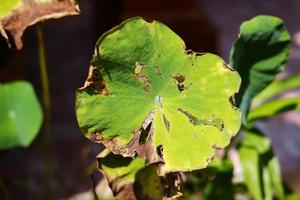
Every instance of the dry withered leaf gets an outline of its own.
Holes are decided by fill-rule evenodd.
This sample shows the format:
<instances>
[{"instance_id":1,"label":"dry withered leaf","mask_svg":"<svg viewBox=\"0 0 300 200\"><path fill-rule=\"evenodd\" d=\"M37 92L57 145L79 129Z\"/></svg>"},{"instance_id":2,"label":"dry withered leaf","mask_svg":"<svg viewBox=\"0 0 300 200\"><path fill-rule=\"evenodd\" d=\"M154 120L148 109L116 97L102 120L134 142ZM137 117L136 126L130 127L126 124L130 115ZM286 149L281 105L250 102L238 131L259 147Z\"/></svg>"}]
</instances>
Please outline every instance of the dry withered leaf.
<instances>
[{"instance_id":1,"label":"dry withered leaf","mask_svg":"<svg viewBox=\"0 0 300 200\"><path fill-rule=\"evenodd\" d=\"M22 40L22 36L26 28L39 22L50 19L58 18L71 15L76 15L80 12L78 4L73 0L14 0L9 3L5 2L3 8L0 7L0 32L3 37L9 42L8 33L12 35L15 45L17 49L21 49L23 45Z\"/></svg>"},{"instance_id":2,"label":"dry withered leaf","mask_svg":"<svg viewBox=\"0 0 300 200\"><path fill-rule=\"evenodd\" d=\"M121 199L128 200L128 199L133 200L146 199L150 200L165 199L163 200L172 199L182 196L182 192L181 188L182 182L181 173L170 173L163 176L157 176L157 164L147 164L145 159L138 158L124 157L120 155L116 155L111 153L107 148L97 156L99 169L103 174L105 176L114 195L115 196Z\"/></svg>"}]
</instances>

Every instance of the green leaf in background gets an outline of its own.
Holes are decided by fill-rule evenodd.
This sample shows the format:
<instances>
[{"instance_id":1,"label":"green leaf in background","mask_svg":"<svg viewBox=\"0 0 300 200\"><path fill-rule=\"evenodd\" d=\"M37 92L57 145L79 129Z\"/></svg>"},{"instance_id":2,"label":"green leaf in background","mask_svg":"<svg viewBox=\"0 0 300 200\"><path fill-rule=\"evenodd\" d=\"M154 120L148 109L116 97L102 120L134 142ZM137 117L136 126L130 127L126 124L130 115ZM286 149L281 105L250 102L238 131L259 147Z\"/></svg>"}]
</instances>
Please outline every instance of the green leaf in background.
<instances>
[{"instance_id":1,"label":"green leaf in background","mask_svg":"<svg viewBox=\"0 0 300 200\"><path fill-rule=\"evenodd\" d=\"M137 152L141 157L146 157L149 163L159 163L159 173L164 174L169 172L188 171L205 168L213 156L216 148L223 148L227 146L232 138L238 131L240 127L240 112L232 103L231 98L238 91L240 80L238 73L227 66L221 58L212 54L201 54L186 50L183 40L163 24L157 21L147 22L140 18L132 18L104 34L98 41L89 76L83 88L79 89L76 94L76 112L78 121L83 133L93 141L102 143L112 152L126 156L132 156Z\"/></svg>"},{"instance_id":2,"label":"green leaf in background","mask_svg":"<svg viewBox=\"0 0 300 200\"><path fill-rule=\"evenodd\" d=\"M290 36L281 19L270 16L257 16L241 24L239 37L232 46L230 56L230 66L231 66L238 71L242 78L242 82L241 89L237 95L236 103L240 108L242 112L242 121L244 125L247 123L247 117L251 104L252 99L277 77L276 76L284 67L284 65L288 58L290 43Z\"/></svg>"},{"instance_id":3,"label":"green leaf in background","mask_svg":"<svg viewBox=\"0 0 300 200\"><path fill-rule=\"evenodd\" d=\"M262 134L261 134L259 130L255 128L251 128L253 129L246 129L244 134L243 135L244 137L242 142L242 146L251 148L256 150L258 153L263 154L269 151L271 147L271 143L270 139Z\"/></svg>"},{"instance_id":4,"label":"green leaf in background","mask_svg":"<svg viewBox=\"0 0 300 200\"><path fill-rule=\"evenodd\" d=\"M269 200L274 199L273 193L279 199L284 199L283 184L282 182L279 164L277 158L273 155L271 145L269 138L265 136L256 128L252 128L244 131L245 138L240 144L238 150L241 163L243 169L244 179L246 185L252 197L256 200Z\"/></svg>"},{"instance_id":5,"label":"green leaf in background","mask_svg":"<svg viewBox=\"0 0 300 200\"><path fill-rule=\"evenodd\" d=\"M290 76L284 79L280 80L278 79L272 82L269 86L256 96L253 100L253 102L260 102L265 101L275 96L288 91L291 90L295 89L300 88L300 75L298 74L296 75Z\"/></svg>"},{"instance_id":6,"label":"green leaf in background","mask_svg":"<svg viewBox=\"0 0 300 200\"><path fill-rule=\"evenodd\" d=\"M30 83L22 81L15 82L6 84L0 84L0 146L0 150L8 149L19 146L24 147L29 146L39 132L42 122L42 110L33 88Z\"/></svg>"},{"instance_id":7,"label":"green leaf in background","mask_svg":"<svg viewBox=\"0 0 300 200\"><path fill-rule=\"evenodd\" d=\"M255 120L259 120L275 116L282 113L290 111L299 111L300 109L300 98L298 97L294 97L296 98L288 98L278 99L272 100L261 105L251 110L248 116L248 121L251 122Z\"/></svg>"},{"instance_id":8,"label":"green leaf in background","mask_svg":"<svg viewBox=\"0 0 300 200\"><path fill-rule=\"evenodd\" d=\"M252 197L256 200L262 200L263 196L261 187L261 179L260 181L261 175L259 169L259 155L255 149L247 147L241 147L239 148L239 152L240 160L242 165L245 182L246 185Z\"/></svg>"},{"instance_id":9,"label":"green leaf in background","mask_svg":"<svg viewBox=\"0 0 300 200\"><path fill-rule=\"evenodd\" d=\"M230 160L216 156L213 161L209 164L207 168L186 173L185 174L185 180L183 186L183 191L184 195L178 199L185 200L193 200L206 199L204 200L224 199L226 200L233 199L235 187L232 183L233 171L233 166Z\"/></svg>"},{"instance_id":10,"label":"green leaf in background","mask_svg":"<svg viewBox=\"0 0 300 200\"><path fill-rule=\"evenodd\" d=\"M181 195L180 188L181 182L177 174L169 174L164 177L159 177L157 174L157 165L150 165L146 166L146 162L145 159L138 158L123 157L120 155L115 155L110 153L106 150L102 152L98 158L99 167L104 174L107 178L110 186L115 196L126 199L145 199L152 200L163 199L163 197L170 197L174 198Z\"/></svg>"},{"instance_id":11,"label":"green leaf in background","mask_svg":"<svg viewBox=\"0 0 300 200\"><path fill-rule=\"evenodd\" d=\"M280 169L279 162L276 156L273 156L269 161L267 167L268 173L269 171L271 181L271 185L276 192L279 199L284 199L285 196L283 186L281 171Z\"/></svg>"},{"instance_id":12,"label":"green leaf in background","mask_svg":"<svg viewBox=\"0 0 300 200\"><path fill-rule=\"evenodd\" d=\"M32 25L38 22L53 18L58 18L70 15L75 15L79 14L79 8L75 0L62 0L58 1L46 0L0 0L0 33L8 42L8 37L7 32L9 32L13 37L15 44L18 49L21 49L23 45L22 42L22 37L23 33L27 27Z\"/></svg>"},{"instance_id":13,"label":"green leaf in background","mask_svg":"<svg viewBox=\"0 0 300 200\"><path fill-rule=\"evenodd\" d=\"M220 159L221 163L219 164L217 173L215 175L212 180L207 180L204 190L204 199L207 200L225 199L227 200L234 199L234 193L235 195L234 186L232 183L233 173L233 167L231 162L225 159L223 160ZM208 166L211 167L211 165Z\"/></svg>"}]
</instances>

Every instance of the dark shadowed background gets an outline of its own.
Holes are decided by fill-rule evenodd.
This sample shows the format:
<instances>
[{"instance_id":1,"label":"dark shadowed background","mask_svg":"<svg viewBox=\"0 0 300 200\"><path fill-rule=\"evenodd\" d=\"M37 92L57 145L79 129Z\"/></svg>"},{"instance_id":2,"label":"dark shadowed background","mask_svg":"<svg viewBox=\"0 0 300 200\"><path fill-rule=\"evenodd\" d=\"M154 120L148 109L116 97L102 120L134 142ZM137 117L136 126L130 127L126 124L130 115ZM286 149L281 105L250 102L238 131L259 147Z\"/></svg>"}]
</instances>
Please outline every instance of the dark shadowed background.
<instances>
[{"instance_id":1,"label":"dark shadowed background","mask_svg":"<svg viewBox=\"0 0 300 200\"><path fill-rule=\"evenodd\" d=\"M86 79L90 60L94 50L95 43L101 34L129 17L140 16L150 20L155 19L163 22L183 38L188 49L200 52L210 52L218 54L228 61L229 50L239 31L239 26L243 21L260 14L276 15L283 19L293 38L291 57L286 70L279 76L286 76L300 71L300 0L229 0L225 1L217 0L206 1L202 0L174 0L170 1L148 0L78 0L81 10L81 15L63 18L58 20L51 20L43 23L45 38L48 67L51 91L52 113L52 126L50 138L50 156L52 169L49 173L45 169L45 161L42 150L41 133L28 149L17 148L9 151L0 151L0 176L3 183L13 196L13 199L41 199L39 192L48 183L54 192L53 199L62 199L90 189L92 185L90 174L97 153L101 152L101 146L91 142L81 134L77 124L74 109L74 93L77 88L81 87ZM279 157L285 180L300 194L300 113L291 112L273 118L261 125L271 137L276 153ZM24 34L24 47L22 51L9 51L5 48L2 40L0 47L7 59L0 58L0 83L4 82L22 79L32 82L40 98L41 96L41 85L38 62L36 28L31 26ZM52 180L48 182L46 173L52 174ZM299 95L299 90L286 95Z\"/></svg>"}]
</instances>

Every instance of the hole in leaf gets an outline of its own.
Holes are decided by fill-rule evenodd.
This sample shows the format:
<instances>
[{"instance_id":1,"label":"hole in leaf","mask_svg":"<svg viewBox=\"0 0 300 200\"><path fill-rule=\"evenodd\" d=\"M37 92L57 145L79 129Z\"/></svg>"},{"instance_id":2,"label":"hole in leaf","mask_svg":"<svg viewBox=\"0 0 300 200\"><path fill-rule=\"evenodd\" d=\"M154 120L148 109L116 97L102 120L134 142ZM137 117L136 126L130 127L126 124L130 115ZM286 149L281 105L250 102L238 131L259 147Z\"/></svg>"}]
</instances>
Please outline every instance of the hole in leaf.
<instances>
[{"instance_id":1,"label":"hole in leaf","mask_svg":"<svg viewBox=\"0 0 300 200\"><path fill-rule=\"evenodd\" d=\"M84 87L80 88L81 90L83 89L87 89L86 91L91 95L98 94L100 94L99 93L104 95L107 96L109 95L109 92L106 86L105 82L103 78L103 73L104 69L100 67L96 66L90 66L89 73L88 77L85 83Z\"/></svg>"},{"instance_id":2,"label":"hole in leaf","mask_svg":"<svg viewBox=\"0 0 300 200\"><path fill-rule=\"evenodd\" d=\"M141 74L146 65L142 63L136 62L135 65L134 74Z\"/></svg>"},{"instance_id":3,"label":"hole in leaf","mask_svg":"<svg viewBox=\"0 0 300 200\"><path fill-rule=\"evenodd\" d=\"M188 117L190 124L191 122L194 126L203 125L207 125L214 126L221 131L223 131L224 127L224 123L222 119L218 118L215 118L215 116L211 116L213 117L209 119L199 119L193 115L189 112L182 109L183 108L178 108L178 112L179 111L184 114L184 115Z\"/></svg>"},{"instance_id":4,"label":"hole in leaf","mask_svg":"<svg viewBox=\"0 0 300 200\"><path fill-rule=\"evenodd\" d=\"M162 145L158 145L156 148L157 153L162 159L163 157L163 146Z\"/></svg>"},{"instance_id":5,"label":"hole in leaf","mask_svg":"<svg viewBox=\"0 0 300 200\"><path fill-rule=\"evenodd\" d=\"M189 49L184 52L188 55L194 54L192 53L194 52L190 49Z\"/></svg>"},{"instance_id":6,"label":"hole in leaf","mask_svg":"<svg viewBox=\"0 0 300 200\"><path fill-rule=\"evenodd\" d=\"M181 73L177 73L176 75L170 77L174 79L175 84L176 84L179 91L179 92L183 92L181 91L186 90L190 88L192 84L192 83L187 84L189 85L184 85L183 83L186 79L186 75Z\"/></svg>"},{"instance_id":7,"label":"hole in leaf","mask_svg":"<svg viewBox=\"0 0 300 200\"><path fill-rule=\"evenodd\" d=\"M111 168L115 168L124 167L128 166L133 160L133 158L129 157L124 157L121 155L119 155L113 154L112 153L110 154L104 158L99 159L98 162L102 163L101 164Z\"/></svg>"},{"instance_id":8,"label":"hole in leaf","mask_svg":"<svg viewBox=\"0 0 300 200\"><path fill-rule=\"evenodd\" d=\"M141 133L139 139L139 144L144 144L145 143L147 138L152 125L152 121L151 123L149 123L147 127L145 128L147 129L143 129L142 127Z\"/></svg>"},{"instance_id":9,"label":"hole in leaf","mask_svg":"<svg viewBox=\"0 0 300 200\"><path fill-rule=\"evenodd\" d=\"M163 119L165 127L168 133L170 130L170 122L169 121L163 113Z\"/></svg>"},{"instance_id":10,"label":"hole in leaf","mask_svg":"<svg viewBox=\"0 0 300 200\"><path fill-rule=\"evenodd\" d=\"M145 75L144 76L143 71L146 66L145 64L138 62L135 63L134 75L135 79L141 81L144 85L144 89L146 92L150 92L151 82L149 78Z\"/></svg>"}]
</instances>

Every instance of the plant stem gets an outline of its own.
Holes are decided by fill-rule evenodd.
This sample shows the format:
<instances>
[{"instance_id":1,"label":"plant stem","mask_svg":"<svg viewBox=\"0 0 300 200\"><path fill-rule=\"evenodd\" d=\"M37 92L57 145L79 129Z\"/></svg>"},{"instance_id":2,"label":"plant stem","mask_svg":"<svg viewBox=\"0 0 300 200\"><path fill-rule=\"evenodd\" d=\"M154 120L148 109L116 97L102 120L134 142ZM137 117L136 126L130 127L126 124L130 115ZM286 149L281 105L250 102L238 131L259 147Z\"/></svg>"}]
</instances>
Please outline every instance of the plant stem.
<instances>
[{"instance_id":1,"label":"plant stem","mask_svg":"<svg viewBox=\"0 0 300 200\"><path fill-rule=\"evenodd\" d=\"M45 47L43 33L41 25L37 26L38 44L39 57L40 73L42 83L43 97L43 101L45 113L45 125L47 124L49 127L51 114L50 95L49 82L48 77L46 60L45 51Z\"/></svg>"},{"instance_id":2,"label":"plant stem","mask_svg":"<svg viewBox=\"0 0 300 200\"><path fill-rule=\"evenodd\" d=\"M92 173L90 176L92 181L92 190L94 198L94 200L99 200L96 190L97 184L95 180L94 181L94 177Z\"/></svg>"},{"instance_id":3,"label":"plant stem","mask_svg":"<svg viewBox=\"0 0 300 200\"><path fill-rule=\"evenodd\" d=\"M43 33L41 25L38 25L37 28L38 50L39 57L40 73L42 85L43 97L44 119L43 129L42 146L43 154L45 165L45 180L44 178L45 199L52 199L51 185L53 172L50 151L50 139L51 117L51 110L50 95L49 82L47 70L46 58L45 51L45 47Z\"/></svg>"},{"instance_id":4,"label":"plant stem","mask_svg":"<svg viewBox=\"0 0 300 200\"><path fill-rule=\"evenodd\" d=\"M3 196L5 200L13 200L12 195L6 185L4 181L0 178L0 192Z\"/></svg>"}]
</instances>

